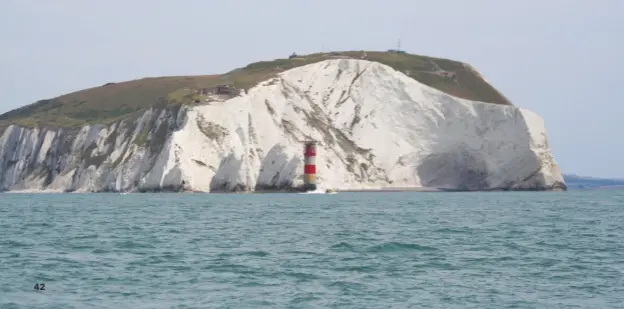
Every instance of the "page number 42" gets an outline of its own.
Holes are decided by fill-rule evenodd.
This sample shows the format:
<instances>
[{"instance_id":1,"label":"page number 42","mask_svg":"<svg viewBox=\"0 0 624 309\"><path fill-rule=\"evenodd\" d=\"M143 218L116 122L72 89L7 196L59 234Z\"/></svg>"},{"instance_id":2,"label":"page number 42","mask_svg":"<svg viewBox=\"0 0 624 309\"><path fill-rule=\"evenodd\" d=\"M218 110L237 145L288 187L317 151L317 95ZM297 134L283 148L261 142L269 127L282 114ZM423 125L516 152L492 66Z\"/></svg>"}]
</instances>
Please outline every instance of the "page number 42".
<instances>
[{"instance_id":1,"label":"page number 42","mask_svg":"<svg viewBox=\"0 0 624 309\"><path fill-rule=\"evenodd\" d=\"M45 284L43 283L37 283L36 285L35 283L34 290L45 290Z\"/></svg>"}]
</instances>

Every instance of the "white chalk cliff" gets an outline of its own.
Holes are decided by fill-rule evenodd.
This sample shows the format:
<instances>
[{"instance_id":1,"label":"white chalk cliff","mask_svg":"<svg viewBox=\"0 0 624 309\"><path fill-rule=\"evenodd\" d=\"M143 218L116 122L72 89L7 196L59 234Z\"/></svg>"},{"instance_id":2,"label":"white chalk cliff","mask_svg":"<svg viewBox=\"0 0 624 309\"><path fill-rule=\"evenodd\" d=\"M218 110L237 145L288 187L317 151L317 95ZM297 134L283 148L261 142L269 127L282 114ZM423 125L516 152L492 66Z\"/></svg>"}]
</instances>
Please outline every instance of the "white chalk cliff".
<instances>
[{"instance_id":1,"label":"white chalk cliff","mask_svg":"<svg viewBox=\"0 0 624 309\"><path fill-rule=\"evenodd\" d=\"M0 137L0 191L31 190L76 191L80 192L111 191L179 190L214 191L253 190L297 187L303 182L303 140L318 139L317 180L321 188L358 189L421 187L468 190L487 189L517 189L538 190L565 189L563 176L550 150L543 119L533 112L513 106L476 102L454 97L424 85L386 65L362 60L341 59L324 61L288 70L230 100L202 105L147 110L138 120L122 121L109 126L95 125L76 130L22 128L15 125L8 127Z\"/></svg>"}]
</instances>

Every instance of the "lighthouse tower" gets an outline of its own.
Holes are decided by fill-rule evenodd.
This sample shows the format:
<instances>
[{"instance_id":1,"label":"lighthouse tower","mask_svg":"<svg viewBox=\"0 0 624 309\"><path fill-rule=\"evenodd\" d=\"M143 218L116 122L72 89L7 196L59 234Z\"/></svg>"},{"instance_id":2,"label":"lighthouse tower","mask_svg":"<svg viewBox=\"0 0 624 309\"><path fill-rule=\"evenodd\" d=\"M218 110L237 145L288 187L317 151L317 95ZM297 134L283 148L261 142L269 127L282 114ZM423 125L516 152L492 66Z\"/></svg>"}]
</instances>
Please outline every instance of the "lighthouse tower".
<instances>
[{"instance_id":1,"label":"lighthouse tower","mask_svg":"<svg viewBox=\"0 0 624 309\"><path fill-rule=\"evenodd\" d=\"M306 191L313 191L317 189L316 180L316 141L304 141L304 184L303 189Z\"/></svg>"}]
</instances>

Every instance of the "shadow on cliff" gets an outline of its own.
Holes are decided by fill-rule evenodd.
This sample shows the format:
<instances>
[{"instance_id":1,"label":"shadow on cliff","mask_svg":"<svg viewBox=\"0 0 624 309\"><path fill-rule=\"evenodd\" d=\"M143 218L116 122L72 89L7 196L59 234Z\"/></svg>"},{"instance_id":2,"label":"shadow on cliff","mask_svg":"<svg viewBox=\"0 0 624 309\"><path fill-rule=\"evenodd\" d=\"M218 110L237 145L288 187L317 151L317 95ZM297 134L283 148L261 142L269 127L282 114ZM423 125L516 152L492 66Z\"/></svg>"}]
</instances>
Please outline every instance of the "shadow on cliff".
<instances>
[{"instance_id":1,"label":"shadow on cliff","mask_svg":"<svg viewBox=\"0 0 624 309\"><path fill-rule=\"evenodd\" d=\"M483 159L477 154L462 145L458 145L450 151L439 153L434 153L428 156L415 168L421 180L421 184L426 187L432 187L441 189L474 190L488 188L489 185L487 181L488 173L487 167Z\"/></svg>"},{"instance_id":2,"label":"shadow on cliff","mask_svg":"<svg viewBox=\"0 0 624 309\"><path fill-rule=\"evenodd\" d=\"M478 104L474 106L476 114L475 116L477 125L474 132L466 131L462 133L469 138L475 138L487 141L494 134L498 133L498 125L513 120L513 131L519 132L518 136L508 137L513 138L515 144L526 145L521 149L509 153L512 157L507 160L505 165L497 165L496 161L488 162L488 149L473 149L459 139L449 146L449 140L443 141L433 140L432 153L424 158L421 164L415 167L414 173L418 175L423 187L432 187L447 190L467 191L486 190L546 190L559 187L559 184L550 185L541 172L543 161L529 148L532 140L528 126L520 110L504 111L514 115L504 115L511 118L504 122L497 119L490 119L493 111L489 110L499 107L482 104ZM442 112L446 118L452 118L457 112L449 109L456 107L461 108L461 104L443 104L447 107ZM437 100L443 101L455 100L444 95ZM502 151L500 146L493 151Z\"/></svg>"},{"instance_id":3,"label":"shadow on cliff","mask_svg":"<svg viewBox=\"0 0 624 309\"><path fill-rule=\"evenodd\" d=\"M225 192L248 191L248 186L240 178L240 174L243 163L243 160L238 158L232 153L222 159L210 183L210 192Z\"/></svg>"},{"instance_id":4,"label":"shadow on cliff","mask_svg":"<svg viewBox=\"0 0 624 309\"><path fill-rule=\"evenodd\" d=\"M297 169L302 159L301 157L295 155L291 159L284 150L286 149L283 145L275 144L269 151L261 162L260 169L256 182L255 191L291 190L295 190L298 188L294 188L294 180L297 176Z\"/></svg>"}]
</instances>

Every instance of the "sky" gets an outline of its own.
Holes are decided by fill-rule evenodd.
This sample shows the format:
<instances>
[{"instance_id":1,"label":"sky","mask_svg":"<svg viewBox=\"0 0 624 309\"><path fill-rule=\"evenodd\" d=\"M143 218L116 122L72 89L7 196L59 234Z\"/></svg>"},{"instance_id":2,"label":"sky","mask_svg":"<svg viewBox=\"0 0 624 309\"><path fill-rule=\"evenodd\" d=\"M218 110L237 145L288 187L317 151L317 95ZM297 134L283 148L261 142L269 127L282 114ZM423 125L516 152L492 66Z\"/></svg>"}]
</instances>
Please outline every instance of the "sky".
<instances>
[{"instance_id":1,"label":"sky","mask_svg":"<svg viewBox=\"0 0 624 309\"><path fill-rule=\"evenodd\" d=\"M294 52L301 54L333 50L385 50L395 48L400 38L402 49L410 53L447 58L469 63L517 106L535 111L545 119L550 146L557 161L565 173L602 177L624 177L624 101L620 92L624 84L624 0L438 0L434 1L408 0L292 0L202 1L184 0L87 1L81 0L0 0L0 113L40 100L107 83L154 76L224 73L252 62L286 57Z\"/></svg>"}]
</instances>

